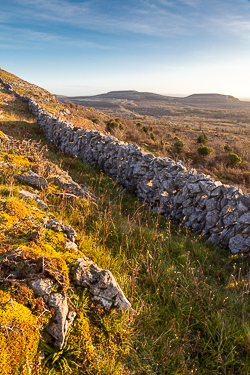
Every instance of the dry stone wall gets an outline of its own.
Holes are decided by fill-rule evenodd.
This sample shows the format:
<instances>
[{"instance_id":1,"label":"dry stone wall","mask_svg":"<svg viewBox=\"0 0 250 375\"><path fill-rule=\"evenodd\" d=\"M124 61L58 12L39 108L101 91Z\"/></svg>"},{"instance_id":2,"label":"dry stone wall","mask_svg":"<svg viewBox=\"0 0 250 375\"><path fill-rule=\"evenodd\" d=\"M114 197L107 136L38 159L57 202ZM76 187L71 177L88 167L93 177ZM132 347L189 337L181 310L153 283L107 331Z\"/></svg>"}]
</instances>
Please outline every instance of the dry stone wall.
<instances>
[{"instance_id":1,"label":"dry stone wall","mask_svg":"<svg viewBox=\"0 0 250 375\"><path fill-rule=\"evenodd\" d=\"M44 132L48 140L63 151L102 170L113 179L120 182L128 191L132 192L152 210L165 216L166 219L171 220L188 228L197 234L202 234L208 241L223 247L228 247L233 254L248 252L250 248L250 194L243 195L242 191L236 186L225 185L202 173L198 173L195 169L187 169L181 161L176 162L169 158L156 157L152 154L143 152L136 144L125 143L112 136L108 136L94 130L87 130L75 127L70 123L63 121L59 118L49 113L32 99L18 95L23 101L28 101L30 110L37 118L38 123ZM0 79L5 88L13 92L12 86L4 84Z\"/></svg>"}]
</instances>

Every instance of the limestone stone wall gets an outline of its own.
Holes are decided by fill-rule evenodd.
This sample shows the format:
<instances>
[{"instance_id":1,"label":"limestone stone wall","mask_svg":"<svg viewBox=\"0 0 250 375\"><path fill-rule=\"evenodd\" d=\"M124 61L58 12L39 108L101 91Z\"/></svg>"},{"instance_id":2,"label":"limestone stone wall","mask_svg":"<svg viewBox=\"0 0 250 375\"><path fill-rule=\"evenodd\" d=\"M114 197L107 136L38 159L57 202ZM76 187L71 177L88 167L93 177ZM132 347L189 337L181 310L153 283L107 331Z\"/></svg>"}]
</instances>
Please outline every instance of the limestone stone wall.
<instances>
[{"instance_id":1,"label":"limestone stone wall","mask_svg":"<svg viewBox=\"0 0 250 375\"><path fill-rule=\"evenodd\" d=\"M155 212L162 214L167 219L182 225L197 234L203 234L208 241L223 247L228 247L233 254L244 252L250 250L250 194L243 195L242 191L236 186L226 185L192 169L187 170L181 161L176 162L169 158L156 157L152 154L143 152L136 144L130 144L119 141L114 137L105 135L97 131L78 128L49 113L40 107L33 99L18 95L21 99L29 102L30 111L37 116L38 123L44 132L48 140L64 152L72 155L80 160L85 161L103 171L115 180L120 182L126 189L134 194L150 208ZM11 86L6 84L0 79L5 88L13 92Z\"/></svg>"}]
</instances>

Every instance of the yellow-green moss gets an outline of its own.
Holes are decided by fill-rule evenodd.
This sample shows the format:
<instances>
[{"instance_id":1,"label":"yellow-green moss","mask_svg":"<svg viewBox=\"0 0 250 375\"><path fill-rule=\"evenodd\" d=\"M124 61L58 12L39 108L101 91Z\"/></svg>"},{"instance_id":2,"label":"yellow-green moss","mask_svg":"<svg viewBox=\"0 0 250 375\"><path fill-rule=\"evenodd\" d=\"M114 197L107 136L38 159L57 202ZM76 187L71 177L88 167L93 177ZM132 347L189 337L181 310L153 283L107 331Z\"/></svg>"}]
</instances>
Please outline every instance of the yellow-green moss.
<instances>
[{"instance_id":1,"label":"yellow-green moss","mask_svg":"<svg viewBox=\"0 0 250 375\"><path fill-rule=\"evenodd\" d=\"M17 219L21 219L29 215L31 213L30 212L26 205L25 205L17 199L12 197L4 200L2 198L0 201L0 209L3 213L4 212L13 217L16 217Z\"/></svg>"},{"instance_id":2,"label":"yellow-green moss","mask_svg":"<svg viewBox=\"0 0 250 375\"><path fill-rule=\"evenodd\" d=\"M15 375L20 374L21 367L28 361L33 358L37 350L39 339L37 319L28 308L14 301L10 301L10 294L0 291L0 348L0 371L1 375Z\"/></svg>"},{"instance_id":3,"label":"yellow-green moss","mask_svg":"<svg viewBox=\"0 0 250 375\"><path fill-rule=\"evenodd\" d=\"M74 348L75 349L80 352L81 357L83 357L85 363L94 360L97 354L96 355L96 350L93 344L92 339L92 334L91 330L92 328L90 327L89 320L85 313L86 312L80 311L79 316L76 320L74 324L74 328L69 338L69 342Z\"/></svg>"}]
</instances>

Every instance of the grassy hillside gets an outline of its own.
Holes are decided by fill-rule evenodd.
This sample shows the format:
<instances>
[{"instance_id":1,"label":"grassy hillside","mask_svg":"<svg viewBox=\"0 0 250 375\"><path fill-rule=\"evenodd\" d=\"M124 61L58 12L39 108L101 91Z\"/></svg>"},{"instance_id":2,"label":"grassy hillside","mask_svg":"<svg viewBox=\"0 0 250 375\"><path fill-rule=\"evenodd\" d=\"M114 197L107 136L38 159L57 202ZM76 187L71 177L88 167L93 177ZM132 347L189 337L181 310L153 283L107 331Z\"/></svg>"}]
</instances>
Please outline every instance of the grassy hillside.
<instances>
[{"instance_id":1,"label":"grassy hillside","mask_svg":"<svg viewBox=\"0 0 250 375\"><path fill-rule=\"evenodd\" d=\"M249 259L232 256L229 252L203 242L201 238L167 222L160 216L150 212L130 195L122 192L121 186L86 163L82 163L62 153L47 143L34 118L28 111L27 105L0 89L0 139L0 257L1 261L0 290L0 337L1 345L0 368L2 374L58 374L62 373L115 375L136 374L250 374L249 305ZM63 277L65 288L72 308L77 314L63 350L57 353L43 343L38 346L38 332L42 343L49 339L44 330L51 317L52 312L39 298L35 297L29 286L8 277L8 273L27 267L27 258L31 269L42 256L54 264L53 277L57 278L60 287L60 277ZM89 293L74 285L72 271L75 259L85 255L90 258L101 267L110 270L118 281L136 313L109 312L92 302ZM54 177L60 168L67 171L76 182L85 184L97 197L96 202L80 198L70 201L53 194L61 191L55 183ZM18 190L24 189L34 193L34 189L18 181L14 176L30 169L49 180L49 187L38 192L42 200L48 205L50 212L43 211L34 201L22 199ZM71 225L77 232L78 252L64 250L65 237L47 228L36 239L32 234L41 224L44 216L56 217ZM62 369L66 362L71 370ZM46 358L40 360L41 351ZM9 81L15 78L9 74ZM22 316L22 322L15 316ZM6 139L5 135L15 138Z\"/></svg>"}]
</instances>

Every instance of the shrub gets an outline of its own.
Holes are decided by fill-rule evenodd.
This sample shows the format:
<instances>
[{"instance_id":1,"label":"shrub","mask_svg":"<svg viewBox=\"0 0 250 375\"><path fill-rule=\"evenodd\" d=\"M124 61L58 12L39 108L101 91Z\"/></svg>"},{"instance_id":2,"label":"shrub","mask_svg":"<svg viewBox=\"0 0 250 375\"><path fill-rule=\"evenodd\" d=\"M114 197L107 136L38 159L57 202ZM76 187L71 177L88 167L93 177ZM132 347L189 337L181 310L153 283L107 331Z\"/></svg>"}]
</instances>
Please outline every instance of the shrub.
<instances>
[{"instance_id":1,"label":"shrub","mask_svg":"<svg viewBox=\"0 0 250 375\"><path fill-rule=\"evenodd\" d=\"M124 129L124 126L122 124L120 119L114 119L116 120L111 119L107 124L106 128L111 134L112 132L113 131L117 129L122 130Z\"/></svg>"},{"instance_id":2,"label":"shrub","mask_svg":"<svg viewBox=\"0 0 250 375\"><path fill-rule=\"evenodd\" d=\"M139 121L136 125L138 127L142 127L142 125Z\"/></svg>"},{"instance_id":3,"label":"shrub","mask_svg":"<svg viewBox=\"0 0 250 375\"><path fill-rule=\"evenodd\" d=\"M202 146L198 148L198 153L202 156L204 157L209 155L215 150L211 147L206 146Z\"/></svg>"},{"instance_id":4,"label":"shrub","mask_svg":"<svg viewBox=\"0 0 250 375\"><path fill-rule=\"evenodd\" d=\"M93 123L98 124L100 123L100 119L98 118L93 118L92 121Z\"/></svg>"},{"instance_id":5,"label":"shrub","mask_svg":"<svg viewBox=\"0 0 250 375\"><path fill-rule=\"evenodd\" d=\"M230 164L233 165L233 166L242 162L242 158L238 156L238 155L234 153L230 153L229 156Z\"/></svg>"},{"instance_id":6,"label":"shrub","mask_svg":"<svg viewBox=\"0 0 250 375\"><path fill-rule=\"evenodd\" d=\"M174 139L175 143L174 141L174 146L179 154L180 153L181 153L185 147L186 146L184 142L178 137L175 137Z\"/></svg>"},{"instance_id":7,"label":"shrub","mask_svg":"<svg viewBox=\"0 0 250 375\"><path fill-rule=\"evenodd\" d=\"M231 152L232 150L232 148L230 146L226 145L224 147L225 152Z\"/></svg>"},{"instance_id":8,"label":"shrub","mask_svg":"<svg viewBox=\"0 0 250 375\"><path fill-rule=\"evenodd\" d=\"M149 131L148 127L144 126L143 125L142 132L147 133L148 133L148 129Z\"/></svg>"},{"instance_id":9,"label":"shrub","mask_svg":"<svg viewBox=\"0 0 250 375\"><path fill-rule=\"evenodd\" d=\"M208 140L208 136L204 133L200 135L197 140L197 143L201 144L205 144Z\"/></svg>"},{"instance_id":10,"label":"shrub","mask_svg":"<svg viewBox=\"0 0 250 375\"><path fill-rule=\"evenodd\" d=\"M155 137L154 133L151 133L150 136L153 141L155 141L156 138Z\"/></svg>"}]
</instances>

